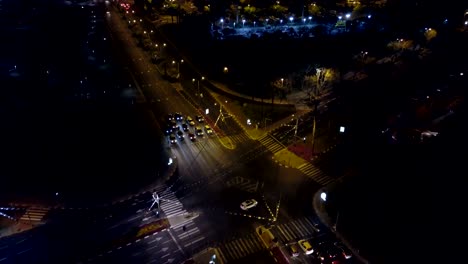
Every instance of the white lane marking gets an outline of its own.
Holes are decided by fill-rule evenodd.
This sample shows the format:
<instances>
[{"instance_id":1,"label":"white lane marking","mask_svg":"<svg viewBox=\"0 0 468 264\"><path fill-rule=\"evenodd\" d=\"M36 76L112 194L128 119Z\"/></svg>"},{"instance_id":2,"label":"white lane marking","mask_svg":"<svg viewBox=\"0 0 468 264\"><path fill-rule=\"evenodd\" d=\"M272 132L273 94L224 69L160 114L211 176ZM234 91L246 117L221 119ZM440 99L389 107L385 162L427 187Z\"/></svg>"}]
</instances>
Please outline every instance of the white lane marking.
<instances>
[{"instance_id":1,"label":"white lane marking","mask_svg":"<svg viewBox=\"0 0 468 264\"><path fill-rule=\"evenodd\" d=\"M131 222L141 217L138 215L134 217L127 220L127 222Z\"/></svg>"},{"instance_id":2,"label":"white lane marking","mask_svg":"<svg viewBox=\"0 0 468 264\"><path fill-rule=\"evenodd\" d=\"M24 250L16 254L19 255L31 250L33 248L29 248L29 249Z\"/></svg>"},{"instance_id":3,"label":"white lane marking","mask_svg":"<svg viewBox=\"0 0 468 264\"><path fill-rule=\"evenodd\" d=\"M170 229L169 228L168 232L170 235L172 239L182 253L185 254L185 253L181 246L177 242Z\"/></svg>"},{"instance_id":4,"label":"white lane marking","mask_svg":"<svg viewBox=\"0 0 468 264\"><path fill-rule=\"evenodd\" d=\"M0 258L0 262L6 260L8 258L6 257L1 259Z\"/></svg>"},{"instance_id":5,"label":"white lane marking","mask_svg":"<svg viewBox=\"0 0 468 264\"><path fill-rule=\"evenodd\" d=\"M18 244L19 244L27 240L25 239L23 239L15 243Z\"/></svg>"}]
</instances>

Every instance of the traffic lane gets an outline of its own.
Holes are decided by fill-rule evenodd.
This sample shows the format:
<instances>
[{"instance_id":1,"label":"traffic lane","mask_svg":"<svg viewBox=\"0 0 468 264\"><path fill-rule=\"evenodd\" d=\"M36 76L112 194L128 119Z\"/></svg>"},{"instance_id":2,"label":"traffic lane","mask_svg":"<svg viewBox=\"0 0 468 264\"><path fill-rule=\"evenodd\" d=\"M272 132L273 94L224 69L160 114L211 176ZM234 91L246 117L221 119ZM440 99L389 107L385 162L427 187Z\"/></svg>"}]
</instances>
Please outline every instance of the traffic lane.
<instances>
[{"instance_id":1,"label":"traffic lane","mask_svg":"<svg viewBox=\"0 0 468 264\"><path fill-rule=\"evenodd\" d=\"M185 259L184 255L180 252L179 248L167 230L165 230L153 235L146 236L129 244L121 245L102 253L102 256L98 256L89 263L167 263L171 258L173 263L180 263Z\"/></svg>"}]
</instances>

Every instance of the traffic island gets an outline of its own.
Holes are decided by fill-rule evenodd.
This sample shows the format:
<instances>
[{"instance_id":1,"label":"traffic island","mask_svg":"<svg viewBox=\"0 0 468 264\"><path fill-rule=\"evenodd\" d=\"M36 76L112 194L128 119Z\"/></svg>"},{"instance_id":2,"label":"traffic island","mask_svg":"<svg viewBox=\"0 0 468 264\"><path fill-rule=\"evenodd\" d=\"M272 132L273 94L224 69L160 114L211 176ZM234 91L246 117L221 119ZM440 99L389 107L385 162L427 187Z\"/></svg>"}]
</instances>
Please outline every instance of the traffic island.
<instances>
[{"instance_id":1,"label":"traffic island","mask_svg":"<svg viewBox=\"0 0 468 264\"><path fill-rule=\"evenodd\" d=\"M287 168L297 168L307 162L306 161L306 160L296 155L287 149L283 149L274 154L275 155L271 158L281 166L283 166Z\"/></svg>"}]
</instances>

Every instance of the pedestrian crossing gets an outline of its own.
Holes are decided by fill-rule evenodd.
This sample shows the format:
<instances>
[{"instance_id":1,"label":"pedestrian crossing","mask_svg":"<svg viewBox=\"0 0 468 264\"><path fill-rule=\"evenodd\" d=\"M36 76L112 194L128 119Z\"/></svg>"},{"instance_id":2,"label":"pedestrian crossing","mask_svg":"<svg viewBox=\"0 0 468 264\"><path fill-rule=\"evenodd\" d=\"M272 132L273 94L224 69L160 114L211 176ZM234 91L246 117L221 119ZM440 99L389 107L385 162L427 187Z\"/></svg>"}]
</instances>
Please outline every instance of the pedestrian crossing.
<instances>
[{"instance_id":1,"label":"pedestrian crossing","mask_svg":"<svg viewBox=\"0 0 468 264\"><path fill-rule=\"evenodd\" d=\"M276 235L281 242L285 244L298 241L299 239L309 238L320 231L314 226L312 221L307 217L303 217L293 221L275 226L274 229Z\"/></svg>"},{"instance_id":2,"label":"pedestrian crossing","mask_svg":"<svg viewBox=\"0 0 468 264\"><path fill-rule=\"evenodd\" d=\"M285 147L283 144L273 137L267 134L268 135L266 135L259 139L259 142L264 146L270 151L274 154L285 148Z\"/></svg>"},{"instance_id":3,"label":"pedestrian crossing","mask_svg":"<svg viewBox=\"0 0 468 264\"><path fill-rule=\"evenodd\" d=\"M180 244L184 247L186 252L196 252L204 246L206 238L202 233L193 220L189 220L185 222L172 229Z\"/></svg>"},{"instance_id":4,"label":"pedestrian crossing","mask_svg":"<svg viewBox=\"0 0 468 264\"><path fill-rule=\"evenodd\" d=\"M41 222L44 217L48 212L51 209L47 208L36 208L30 207L32 208L28 208L20 219L22 221L37 222Z\"/></svg>"},{"instance_id":5,"label":"pedestrian crossing","mask_svg":"<svg viewBox=\"0 0 468 264\"><path fill-rule=\"evenodd\" d=\"M184 209L182 204L172 191L167 191L162 195L160 195L160 209L165 213L166 217L169 217L183 214L188 212Z\"/></svg>"},{"instance_id":6,"label":"pedestrian crossing","mask_svg":"<svg viewBox=\"0 0 468 264\"><path fill-rule=\"evenodd\" d=\"M180 245L181 245L188 251L194 251L194 249L198 249L201 245L204 245L205 236L203 236L201 231L192 219L188 220L176 225L172 225L171 227ZM167 189L168 188L161 187L161 192L162 194L160 198L160 208L165 214L168 218L173 216L189 214L184 208L183 205L173 192Z\"/></svg>"},{"instance_id":7,"label":"pedestrian crossing","mask_svg":"<svg viewBox=\"0 0 468 264\"><path fill-rule=\"evenodd\" d=\"M260 181L245 178L243 177L237 176L233 178L232 178L226 182L226 186L229 187L235 187L242 190L253 193L256 192L261 185Z\"/></svg>"},{"instance_id":8,"label":"pedestrian crossing","mask_svg":"<svg viewBox=\"0 0 468 264\"><path fill-rule=\"evenodd\" d=\"M228 136L233 143L236 144L245 144L245 143L250 141L251 139L244 133L239 133L237 134Z\"/></svg>"},{"instance_id":9,"label":"pedestrian crossing","mask_svg":"<svg viewBox=\"0 0 468 264\"><path fill-rule=\"evenodd\" d=\"M304 163L297 168L308 177L318 183L322 185L326 185L334 181L334 179L327 175L322 171L321 170L310 163Z\"/></svg>"},{"instance_id":10,"label":"pedestrian crossing","mask_svg":"<svg viewBox=\"0 0 468 264\"><path fill-rule=\"evenodd\" d=\"M228 263L229 261L233 261L265 249L259 238L255 233L252 233L247 236L230 241L222 244L219 248L220 253L220 257L222 258L224 263Z\"/></svg>"}]
</instances>

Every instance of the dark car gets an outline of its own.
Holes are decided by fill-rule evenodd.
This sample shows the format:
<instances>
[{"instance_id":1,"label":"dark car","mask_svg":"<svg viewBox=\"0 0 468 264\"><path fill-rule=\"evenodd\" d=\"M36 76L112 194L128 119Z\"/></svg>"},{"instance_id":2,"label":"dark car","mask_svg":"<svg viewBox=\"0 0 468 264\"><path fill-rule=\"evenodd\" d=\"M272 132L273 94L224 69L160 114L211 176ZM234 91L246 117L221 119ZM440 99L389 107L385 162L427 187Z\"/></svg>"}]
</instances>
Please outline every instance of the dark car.
<instances>
[{"instance_id":1,"label":"dark car","mask_svg":"<svg viewBox=\"0 0 468 264\"><path fill-rule=\"evenodd\" d=\"M166 121L171 121L175 120L175 119L174 115L170 114L167 114L166 117Z\"/></svg>"},{"instance_id":2,"label":"dark car","mask_svg":"<svg viewBox=\"0 0 468 264\"><path fill-rule=\"evenodd\" d=\"M184 139L184 135L182 131L180 130L179 129L176 133L177 136L179 140L183 141Z\"/></svg>"},{"instance_id":3,"label":"dark car","mask_svg":"<svg viewBox=\"0 0 468 264\"><path fill-rule=\"evenodd\" d=\"M164 131L167 136L171 134L173 130L173 128L169 125L167 125Z\"/></svg>"},{"instance_id":4,"label":"dark car","mask_svg":"<svg viewBox=\"0 0 468 264\"><path fill-rule=\"evenodd\" d=\"M169 124L173 129L177 130L178 126L176 122L176 121L173 120L169 122Z\"/></svg>"},{"instance_id":5,"label":"dark car","mask_svg":"<svg viewBox=\"0 0 468 264\"><path fill-rule=\"evenodd\" d=\"M176 142L176 138L174 134L170 134L169 139L171 144L175 144Z\"/></svg>"},{"instance_id":6,"label":"dark car","mask_svg":"<svg viewBox=\"0 0 468 264\"><path fill-rule=\"evenodd\" d=\"M189 134L189 137L191 141L195 141L196 140L195 133L194 135L191 131Z\"/></svg>"},{"instance_id":7,"label":"dark car","mask_svg":"<svg viewBox=\"0 0 468 264\"><path fill-rule=\"evenodd\" d=\"M189 129L188 130L188 125L185 123L184 123L180 126L182 126L183 131L188 131Z\"/></svg>"},{"instance_id":8,"label":"dark car","mask_svg":"<svg viewBox=\"0 0 468 264\"><path fill-rule=\"evenodd\" d=\"M176 120L177 121L182 121L183 120L183 116L180 112L176 112L175 114L174 112L174 116Z\"/></svg>"},{"instance_id":9,"label":"dark car","mask_svg":"<svg viewBox=\"0 0 468 264\"><path fill-rule=\"evenodd\" d=\"M199 123L203 123L204 122L204 118L202 116L198 115L197 114L196 119Z\"/></svg>"}]
</instances>

